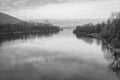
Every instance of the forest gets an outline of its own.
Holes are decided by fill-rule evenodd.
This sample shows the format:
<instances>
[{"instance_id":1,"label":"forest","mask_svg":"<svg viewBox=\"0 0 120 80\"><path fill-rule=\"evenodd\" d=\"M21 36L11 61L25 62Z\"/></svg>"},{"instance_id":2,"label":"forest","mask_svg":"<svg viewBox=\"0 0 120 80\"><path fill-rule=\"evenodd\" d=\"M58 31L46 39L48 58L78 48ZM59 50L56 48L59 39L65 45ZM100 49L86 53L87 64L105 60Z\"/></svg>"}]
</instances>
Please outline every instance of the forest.
<instances>
[{"instance_id":1,"label":"forest","mask_svg":"<svg viewBox=\"0 0 120 80\"><path fill-rule=\"evenodd\" d=\"M111 46L112 44L112 47L116 48L120 48L120 12L113 12L106 22L99 23L97 24L93 24L91 23L80 26L77 26L75 30L74 29L74 34L76 34L78 36L90 36L97 37L103 39L109 43Z\"/></svg>"},{"instance_id":2,"label":"forest","mask_svg":"<svg viewBox=\"0 0 120 80\"><path fill-rule=\"evenodd\" d=\"M21 22L22 23L12 24L1 24L0 27L0 34L9 34L22 33L27 33L40 32L40 33L43 32L43 33L46 32L54 32L55 30L55 32L60 30L61 29L57 26L53 26L52 24L45 24L39 23L35 23Z\"/></svg>"}]
</instances>

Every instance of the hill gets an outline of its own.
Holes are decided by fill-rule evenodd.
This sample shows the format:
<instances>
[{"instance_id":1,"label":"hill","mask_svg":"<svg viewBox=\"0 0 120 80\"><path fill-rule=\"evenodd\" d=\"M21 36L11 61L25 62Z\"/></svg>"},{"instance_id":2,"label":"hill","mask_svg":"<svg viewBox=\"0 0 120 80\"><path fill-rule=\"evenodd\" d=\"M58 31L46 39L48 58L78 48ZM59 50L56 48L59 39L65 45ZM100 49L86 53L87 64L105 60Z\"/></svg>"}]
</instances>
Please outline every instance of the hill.
<instances>
[{"instance_id":1,"label":"hill","mask_svg":"<svg viewBox=\"0 0 120 80\"><path fill-rule=\"evenodd\" d=\"M16 18L7 14L0 12L0 24L13 24L22 22L22 20Z\"/></svg>"}]
</instances>

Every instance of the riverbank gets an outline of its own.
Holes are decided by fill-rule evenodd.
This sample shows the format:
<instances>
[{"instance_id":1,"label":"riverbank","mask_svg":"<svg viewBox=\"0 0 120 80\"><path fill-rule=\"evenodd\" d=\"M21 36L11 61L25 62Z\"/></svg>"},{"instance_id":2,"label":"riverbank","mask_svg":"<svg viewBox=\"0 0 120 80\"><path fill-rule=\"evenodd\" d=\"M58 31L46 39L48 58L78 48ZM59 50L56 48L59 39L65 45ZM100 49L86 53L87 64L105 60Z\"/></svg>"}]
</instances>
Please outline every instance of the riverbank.
<instances>
[{"instance_id":1,"label":"riverbank","mask_svg":"<svg viewBox=\"0 0 120 80\"><path fill-rule=\"evenodd\" d=\"M115 53L119 53L120 55L120 48L117 48L113 47L111 43L108 43L110 42L105 39L106 38L101 37L101 34L95 33L86 34L84 33L74 31L74 35L75 33L77 37L78 36L79 38L79 36L90 37L97 39L98 39L102 40L106 45L107 43L107 49L108 47L111 51L111 52Z\"/></svg>"},{"instance_id":2,"label":"riverbank","mask_svg":"<svg viewBox=\"0 0 120 80\"><path fill-rule=\"evenodd\" d=\"M119 49L120 51L120 26L119 28L120 24L120 12L116 12L112 14L110 18L108 18L107 22L104 22L96 24L89 23L84 25L76 26L76 30L75 28L74 32L78 37L81 36L89 36L100 39L108 43L108 45L110 45L113 49L114 47L115 53L117 50L117 53Z\"/></svg>"}]
</instances>

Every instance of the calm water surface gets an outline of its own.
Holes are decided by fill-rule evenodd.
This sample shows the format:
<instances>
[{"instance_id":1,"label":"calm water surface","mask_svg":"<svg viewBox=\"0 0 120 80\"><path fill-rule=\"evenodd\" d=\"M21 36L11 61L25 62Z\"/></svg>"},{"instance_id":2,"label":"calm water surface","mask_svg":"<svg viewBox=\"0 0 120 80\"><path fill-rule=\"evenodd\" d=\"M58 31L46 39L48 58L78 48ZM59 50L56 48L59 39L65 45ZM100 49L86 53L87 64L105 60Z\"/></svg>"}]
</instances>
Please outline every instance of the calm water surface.
<instances>
[{"instance_id":1,"label":"calm water surface","mask_svg":"<svg viewBox=\"0 0 120 80\"><path fill-rule=\"evenodd\" d=\"M110 67L110 63L111 63L109 59L108 52L102 44L103 43L99 40L87 38L78 38L72 33L72 29L67 30L67 29L55 34L47 36L30 36L26 38L13 39L7 40L2 40L0 43L0 80L119 80L119 77L118 72L112 71Z\"/></svg>"}]
</instances>

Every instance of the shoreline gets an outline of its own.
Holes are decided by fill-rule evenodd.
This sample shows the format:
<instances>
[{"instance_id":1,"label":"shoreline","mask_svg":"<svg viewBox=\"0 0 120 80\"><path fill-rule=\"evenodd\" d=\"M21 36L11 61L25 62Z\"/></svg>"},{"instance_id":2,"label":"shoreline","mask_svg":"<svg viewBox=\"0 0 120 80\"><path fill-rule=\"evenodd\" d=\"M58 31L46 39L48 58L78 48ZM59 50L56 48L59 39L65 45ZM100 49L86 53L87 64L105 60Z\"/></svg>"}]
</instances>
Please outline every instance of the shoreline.
<instances>
[{"instance_id":1,"label":"shoreline","mask_svg":"<svg viewBox=\"0 0 120 80\"><path fill-rule=\"evenodd\" d=\"M83 35L83 32L82 34L79 32L76 33L76 31L74 31L74 34L78 35L76 34L83 36L85 36L92 37L96 39L99 39L108 44L108 46L107 47L113 51L111 52L118 53L120 56L120 49L118 48L113 47L108 41L100 36L100 34L94 33L89 34L85 34Z\"/></svg>"},{"instance_id":2,"label":"shoreline","mask_svg":"<svg viewBox=\"0 0 120 80\"><path fill-rule=\"evenodd\" d=\"M6 35L19 34L27 34L40 33L50 33L59 32L61 30L42 30L38 31L28 31L30 32L26 31L28 32L23 31L15 32L4 32L0 33L0 37L2 35Z\"/></svg>"}]
</instances>

